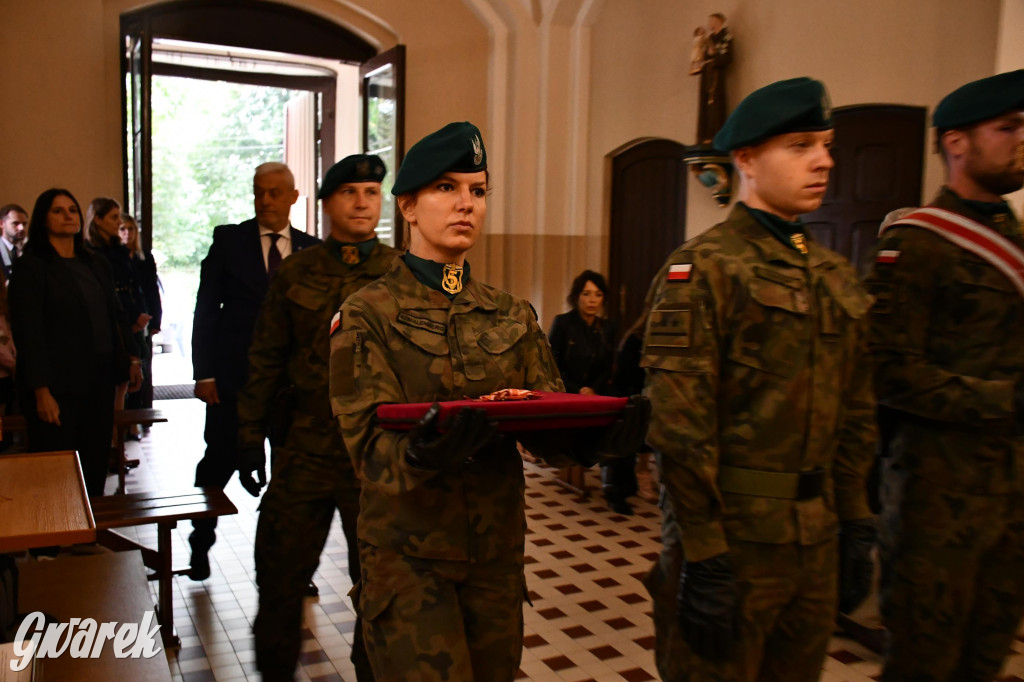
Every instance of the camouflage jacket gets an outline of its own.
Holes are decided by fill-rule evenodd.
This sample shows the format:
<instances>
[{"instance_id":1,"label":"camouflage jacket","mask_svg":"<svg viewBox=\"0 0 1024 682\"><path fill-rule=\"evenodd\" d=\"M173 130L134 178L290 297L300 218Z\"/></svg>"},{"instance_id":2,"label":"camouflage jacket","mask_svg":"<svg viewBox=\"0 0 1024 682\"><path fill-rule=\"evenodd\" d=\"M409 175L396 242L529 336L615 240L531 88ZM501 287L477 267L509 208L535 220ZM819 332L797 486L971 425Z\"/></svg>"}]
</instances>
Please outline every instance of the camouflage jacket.
<instances>
[{"instance_id":1,"label":"camouflage jacket","mask_svg":"<svg viewBox=\"0 0 1024 682\"><path fill-rule=\"evenodd\" d=\"M319 244L296 253L283 261L271 282L256 325L250 350L248 380L238 399L240 445L261 447L274 409L290 408L291 419L284 447L305 453L334 456L340 454L344 467L348 466L340 436L330 410L328 369L330 350L329 333L332 318L340 305L351 295L384 274L398 252L379 242L368 258L356 266L343 265L333 256L328 245ZM294 391L287 401L276 401L275 396L288 385Z\"/></svg>"},{"instance_id":2,"label":"camouflage jacket","mask_svg":"<svg viewBox=\"0 0 1024 682\"><path fill-rule=\"evenodd\" d=\"M647 442L661 454L663 482L678 515L686 559L696 562L728 551L728 541L814 544L835 536L837 521L870 517L864 483L874 455L876 434L870 373L863 364L866 347L866 314L871 301L846 259L810 240L808 257L781 244L741 206L734 206L727 220L675 250L654 280L650 296L653 307L646 332L642 364L648 371L646 391L654 408ZM825 469L826 482L823 496L799 500L727 493L719 489L720 466L786 473ZM672 265L690 265L688 279L668 280Z\"/></svg>"},{"instance_id":3,"label":"camouflage jacket","mask_svg":"<svg viewBox=\"0 0 1024 682\"><path fill-rule=\"evenodd\" d=\"M959 491L998 494L1024 491L1024 437L1017 425L1013 388L1024 376L1024 302L1006 277L985 260L922 228L898 225L885 232L877 249L900 252L893 263L874 263L866 284L877 299L871 314L870 350L876 366L876 387L880 404L888 408L882 417L889 453L898 467L941 486ZM1023 250L1024 242L1019 223L1010 211L992 218L976 213L947 188L930 204L971 218L993 229Z\"/></svg>"},{"instance_id":4,"label":"camouflage jacket","mask_svg":"<svg viewBox=\"0 0 1024 682\"><path fill-rule=\"evenodd\" d=\"M411 467L405 458L409 434L385 430L375 424L375 409L382 404L456 400L485 394L504 388L562 391L563 387L547 341L528 303L470 278L452 301L419 282L401 259L396 259L387 275L348 299L341 308L341 326L331 337L331 403L347 447L362 484L358 537L369 544L419 558L464 561L522 560L525 528L523 465L514 441L503 437L468 463L451 471L433 472Z\"/></svg>"}]
</instances>

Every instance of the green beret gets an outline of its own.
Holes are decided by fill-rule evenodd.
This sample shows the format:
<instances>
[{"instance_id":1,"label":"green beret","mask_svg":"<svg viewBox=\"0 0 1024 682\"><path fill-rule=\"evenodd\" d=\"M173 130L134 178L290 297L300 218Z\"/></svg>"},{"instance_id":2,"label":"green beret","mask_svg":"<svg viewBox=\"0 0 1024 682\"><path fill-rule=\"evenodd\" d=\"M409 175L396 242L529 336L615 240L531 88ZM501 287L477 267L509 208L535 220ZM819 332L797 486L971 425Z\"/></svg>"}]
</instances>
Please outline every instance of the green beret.
<instances>
[{"instance_id":1,"label":"green beret","mask_svg":"<svg viewBox=\"0 0 1024 682\"><path fill-rule=\"evenodd\" d=\"M346 157L333 165L326 173L317 195L317 199L325 199L335 192L340 185L347 183L381 182L386 174L386 166L382 159L375 155L355 154Z\"/></svg>"},{"instance_id":2,"label":"green beret","mask_svg":"<svg viewBox=\"0 0 1024 682\"><path fill-rule=\"evenodd\" d=\"M777 82L761 88L748 95L732 112L714 139L714 148L726 152L757 143L770 137L791 132L822 131L832 128L832 108L826 88L820 81L805 77L801 77Z\"/></svg>"},{"instance_id":3,"label":"green beret","mask_svg":"<svg viewBox=\"0 0 1024 682\"><path fill-rule=\"evenodd\" d=\"M447 125L441 129L423 138L409 149L399 170L391 193L396 196L417 190L446 172L471 173L487 170L486 152L479 129L469 122L456 122Z\"/></svg>"},{"instance_id":4,"label":"green beret","mask_svg":"<svg viewBox=\"0 0 1024 682\"><path fill-rule=\"evenodd\" d=\"M971 82L960 87L944 97L935 109L932 119L933 125L940 130L962 127L994 118L1011 111L1024 110L1024 69L989 77Z\"/></svg>"}]
</instances>

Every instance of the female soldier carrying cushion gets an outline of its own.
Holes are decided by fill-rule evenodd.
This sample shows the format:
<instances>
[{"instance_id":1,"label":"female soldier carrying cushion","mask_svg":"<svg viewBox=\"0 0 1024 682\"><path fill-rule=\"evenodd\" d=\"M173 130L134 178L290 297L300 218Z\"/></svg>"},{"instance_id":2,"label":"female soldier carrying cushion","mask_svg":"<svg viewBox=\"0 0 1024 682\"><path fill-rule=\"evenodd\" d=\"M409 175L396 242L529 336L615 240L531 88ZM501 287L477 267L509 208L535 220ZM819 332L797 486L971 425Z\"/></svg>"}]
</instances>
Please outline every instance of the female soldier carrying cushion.
<instances>
[{"instance_id":1,"label":"female soldier carrying cushion","mask_svg":"<svg viewBox=\"0 0 1024 682\"><path fill-rule=\"evenodd\" d=\"M513 680L522 652L524 581L524 480L521 461L514 440L500 436L481 410L462 410L445 433L437 431L438 410L434 407L408 434L384 430L374 422L375 409L381 404L442 401L481 396L503 388L561 391L563 386L549 346L529 303L473 279L464 255L477 242L485 216L487 187L486 155L479 129L467 122L450 124L410 148L392 190L411 229L410 251L394 261L388 273L349 298L342 307L331 338L331 403L354 466L362 481L358 527L362 581L354 595L363 619L367 650L377 680ZM634 452L646 425L645 403L638 397L623 419L598 434L598 450L610 454ZM558 447L549 435L528 440L541 456L557 461L568 448Z\"/></svg>"}]
</instances>

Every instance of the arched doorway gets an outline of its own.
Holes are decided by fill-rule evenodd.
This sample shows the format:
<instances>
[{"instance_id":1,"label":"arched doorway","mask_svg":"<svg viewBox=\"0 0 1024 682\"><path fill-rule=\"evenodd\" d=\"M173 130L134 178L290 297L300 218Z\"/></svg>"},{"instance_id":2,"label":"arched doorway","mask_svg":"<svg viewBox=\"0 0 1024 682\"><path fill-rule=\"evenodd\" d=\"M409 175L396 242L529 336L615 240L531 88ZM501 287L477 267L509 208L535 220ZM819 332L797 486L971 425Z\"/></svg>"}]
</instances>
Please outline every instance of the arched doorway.
<instances>
[{"instance_id":1,"label":"arched doorway","mask_svg":"<svg viewBox=\"0 0 1024 682\"><path fill-rule=\"evenodd\" d=\"M620 332L624 332L640 314L650 282L671 251L686 240L687 167L683 160L684 145L668 139L646 138L627 143L610 154L612 165L609 281L610 295L606 310L609 316L617 321Z\"/></svg>"},{"instance_id":2,"label":"arched doorway","mask_svg":"<svg viewBox=\"0 0 1024 682\"><path fill-rule=\"evenodd\" d=\"M127 86L123 92L124 140L124 200L141 221L144 245L150 248L152 209L151 85L153 75L170 75L199 79L232 81L309 91L318 94L316 109L310 114L308 168L296 169L296 176L307 175L315 181L336 158L334 140L334 96L337 83L331 78L253 71L242 72L154 60L154 41L171 41L241 48L333 60L359 66L359 92L353 94L362 98L362 150L382 154L391 169L399 165L404 142L404 45L379 54L371 44L342 26L299 8L266 0L173 0L121 15L122 74ZM393 203L382 210L382 239L391 242L401 242Z\"/></svg>"},{"instance_id":3,"label":"arched doorway","mask_svg":"<svg viewBox=\"0 0 1024 682\"><path fill-rule=\"evenodd\" d=\"M251 178L254 166L266 161L285 161L293 171L301 197L291 211L292 226L324 237L328 223L317 210L316 187L325 170L341 156L360 151L380 154L392 170L400 163L403 144L404 47L399 46L378 55L376 47L340 24L294 6L266 0L171 0L121 15L124 146L124 203L139 221L146 250L158 246L163 305L162 327L153 345L161 359L154 362L154 384L168 386L184 385L191 379L191 327L201 259L206 255L214 225L239 222L252 216ZM193 103L209 109L226 96L222 87L273 94L254 96L255 104L230 109L219 118L234 125L204 127L195 123ZM393 201L384 202L378 233L383 242L401 242ZM274 130L273 143L260 152L251 151L263 141L250 132ZM176 82L178 99L167 96L169 82ZM180 158L190 159L186 167L174 165ZM393 172L384 180L387 197Z\"/></svg>"}]
</instances>

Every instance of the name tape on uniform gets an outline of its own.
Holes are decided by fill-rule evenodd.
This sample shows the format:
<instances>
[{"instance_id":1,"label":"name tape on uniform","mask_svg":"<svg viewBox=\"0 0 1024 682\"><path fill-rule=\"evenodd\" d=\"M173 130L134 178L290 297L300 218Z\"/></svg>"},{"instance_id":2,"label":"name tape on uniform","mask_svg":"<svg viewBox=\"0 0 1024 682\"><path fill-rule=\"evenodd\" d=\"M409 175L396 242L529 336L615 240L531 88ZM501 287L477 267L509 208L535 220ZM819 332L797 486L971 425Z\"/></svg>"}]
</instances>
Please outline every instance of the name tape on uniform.
<instances>
[{"instance_id":1,"label":"name tape on uniform","mask_svg":"<svg viewBox=\"0 0 1024 682\"><path fill-rule=\"evenodd\" d=\"M669 267L667 276L667 280L671 282L686 282L690 280L693 266L692 264L676 264Z\"/></svg>"}]
</instances>

